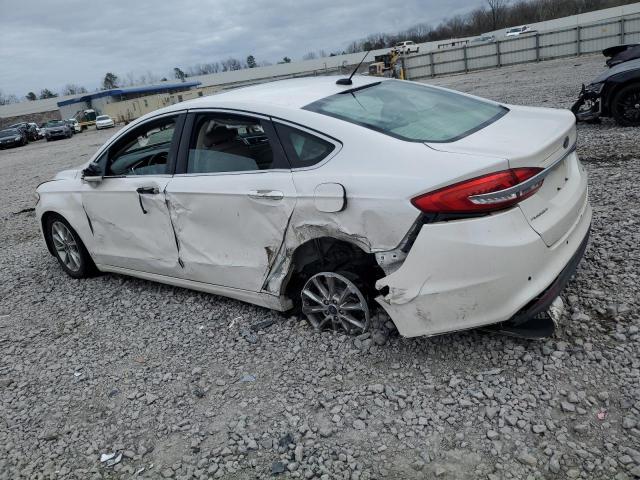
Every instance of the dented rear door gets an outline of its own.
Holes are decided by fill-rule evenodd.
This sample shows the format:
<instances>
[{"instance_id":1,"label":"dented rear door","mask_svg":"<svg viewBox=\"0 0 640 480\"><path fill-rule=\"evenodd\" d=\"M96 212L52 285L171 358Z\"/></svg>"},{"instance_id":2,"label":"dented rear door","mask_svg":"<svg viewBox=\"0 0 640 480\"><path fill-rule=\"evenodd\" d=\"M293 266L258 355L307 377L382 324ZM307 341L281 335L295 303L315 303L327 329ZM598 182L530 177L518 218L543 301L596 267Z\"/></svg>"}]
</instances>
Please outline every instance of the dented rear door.
<instances>
[{"instance_id":1,"label":"dented rear door","mask_svg":"<svg viewBox=\"0 0 640 480\"><path fill-rule=\"evenodd\" d=\"M288 163L270 122L267 118L254 115L242 115L211 111L191 113L181 142L178 169L166 188L166 198L178 242L181 267L180 276L189 280L256 292L260 291L267 273L283 243L284 235L295 206L297 195Z\"/></svg>"}]
</instances>

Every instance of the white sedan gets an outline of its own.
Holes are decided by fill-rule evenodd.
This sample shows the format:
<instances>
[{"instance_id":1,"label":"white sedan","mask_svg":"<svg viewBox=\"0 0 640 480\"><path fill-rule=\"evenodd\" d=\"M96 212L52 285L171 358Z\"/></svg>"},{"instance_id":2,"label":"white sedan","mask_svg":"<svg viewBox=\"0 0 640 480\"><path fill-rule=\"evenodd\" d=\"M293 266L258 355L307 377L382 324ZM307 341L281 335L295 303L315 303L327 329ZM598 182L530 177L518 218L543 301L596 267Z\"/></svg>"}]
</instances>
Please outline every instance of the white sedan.
<instances>
[{"instance_id":1,"label":"white sedan","mask_svg":"<svg viewBox=\"0 0 640 480\"><path fill-rule=\"evenodd\" d=\"M508 29L505 34L506 37L518 37L527 33L531 33L535 32L535 30L525 25L522 26L514 27Z\"/></svg>"},{"instance_id":2,"label":"white sedan","mask_svg":"<svg viewBox=\"0 0 640 480\"><path fill-rule=\"evenodd\" d=\"M102 129L115 127L115 123L114 121L110 116L106 115L101 115L96 117L96 129Z\"/></svg>"},{"instance_id":3,"label":"white sedan","mask_svg":"<svg viewBox=\"0 0 640 480\"><path fill-rule=\"evenodd\" d=\"M281 311L302 311L315 328L361 333L369 329L375 308L385 309L403 336L428 335L497 324L502 331L531 336L547 335L552 330L544 313L573 274L586 246L591 220L586 174L577 157L575 120L570 111L506 105L420 83L356 76L352 84L329 77L294 79L253 86L181 103L147 114L117 133L81 168L60 172L53 181L39 185L36 213L49 251L72 278L83 278L99 271L114 272L226 296Z\"/></svg>"}]
</instances>

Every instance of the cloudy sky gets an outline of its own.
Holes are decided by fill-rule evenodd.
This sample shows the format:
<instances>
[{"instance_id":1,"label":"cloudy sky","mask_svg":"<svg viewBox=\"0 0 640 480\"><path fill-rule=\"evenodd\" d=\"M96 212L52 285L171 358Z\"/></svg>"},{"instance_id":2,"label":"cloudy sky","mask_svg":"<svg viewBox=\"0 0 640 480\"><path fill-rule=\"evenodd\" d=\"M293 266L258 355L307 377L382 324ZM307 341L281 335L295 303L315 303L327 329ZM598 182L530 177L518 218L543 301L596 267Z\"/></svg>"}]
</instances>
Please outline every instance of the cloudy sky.
<instances>
[{"instance_id":1,"label":"cloudy sky","mask_svg":"<svg viewBox=\"0 0 640 480\"><path fill-rule=\"evenodd\" d=\"M148 72L170 78L173 67L178 66L184 69L195 64L219 61L231 56L241 59L252 53L258 61L265 60L274 63L286 55L298 60L307 52L322 49L328 52L345 48L349 42L377 32L395 32L421 22L437 25L442 19L466 12L481 4L484 0L367 0L363 1L331 0L201 0L197 1L127 0L111 0L104 2L85 0L34 0L28 1L0 0L0 91L22 97L29 91L39 92L43 88L59 91L68 83L78 84L92 90L98 87L106 72L111 71L124 78L132 75L136 78Z\"/></svg>"}]
</instances>

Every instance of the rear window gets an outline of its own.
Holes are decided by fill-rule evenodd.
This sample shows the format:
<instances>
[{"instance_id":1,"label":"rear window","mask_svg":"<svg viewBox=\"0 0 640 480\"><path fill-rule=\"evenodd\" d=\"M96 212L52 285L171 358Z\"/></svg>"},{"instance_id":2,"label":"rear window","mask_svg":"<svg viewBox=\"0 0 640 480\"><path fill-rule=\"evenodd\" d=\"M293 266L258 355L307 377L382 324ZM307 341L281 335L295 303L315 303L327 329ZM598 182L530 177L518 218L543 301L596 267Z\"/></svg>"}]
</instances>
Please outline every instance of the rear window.
<instances>
[{"instance_id":1,"label":"rear window","mask_svg":"<svg viewBox=\"0 0 640 480\"><path fill-rule=\"evenodd\" d=\"M422 142L452 142L468 135L492 123L507 113L507 108L490 102L468 97L464 95L411 82L388 80L362 88L350 90L321 99L304 107L305 109L337 118L407 141Z\"/></svg>"}]
</instances>

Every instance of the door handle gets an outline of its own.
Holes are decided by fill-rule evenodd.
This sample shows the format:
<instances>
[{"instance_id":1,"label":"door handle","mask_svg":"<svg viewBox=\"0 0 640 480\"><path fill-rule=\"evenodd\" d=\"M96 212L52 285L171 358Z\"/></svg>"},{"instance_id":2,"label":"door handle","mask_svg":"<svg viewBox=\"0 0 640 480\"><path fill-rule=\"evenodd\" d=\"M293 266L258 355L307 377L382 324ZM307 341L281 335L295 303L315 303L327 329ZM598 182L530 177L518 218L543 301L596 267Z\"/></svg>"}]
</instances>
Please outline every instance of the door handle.
<instances>
[{"instance_id":1,"label":"door handle","mask_svg":"<svg viewBox=\"0 0 640 480\"><path fill-rule=\"evenodd\" d=\"M147 187L138 187L135 191L139 194L158 194L160 190L156 187L149 186Z\"/></svg>"},{"instance_id":2,"label":"door handle","mask_svg":"<svg viewBox=\"0 0 640 480\"><path fill-rule=\"evenodd\" d=\"M284 196L283 192L274 190L253 190L248 193L249 198L259 199L274 200L283 200Z\"/></svg>"},{"instance_id":3,"label":"door handle","mask_svg":"<svg viewBox=\"0 0 640 480\"><path fill-rule=\"evenodd\" d=\"M160 190L156 187L152 186L148 186L146 187L137 187L136 191L138 195L139 204L143 214L147 214L148 212L144 207L142 200L142 195L145 194L158 194Z\"/></svg>"}]
</instances>

